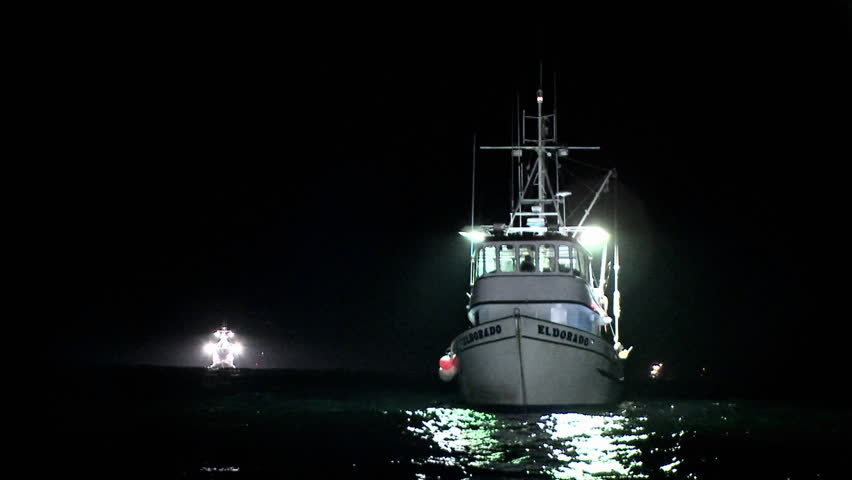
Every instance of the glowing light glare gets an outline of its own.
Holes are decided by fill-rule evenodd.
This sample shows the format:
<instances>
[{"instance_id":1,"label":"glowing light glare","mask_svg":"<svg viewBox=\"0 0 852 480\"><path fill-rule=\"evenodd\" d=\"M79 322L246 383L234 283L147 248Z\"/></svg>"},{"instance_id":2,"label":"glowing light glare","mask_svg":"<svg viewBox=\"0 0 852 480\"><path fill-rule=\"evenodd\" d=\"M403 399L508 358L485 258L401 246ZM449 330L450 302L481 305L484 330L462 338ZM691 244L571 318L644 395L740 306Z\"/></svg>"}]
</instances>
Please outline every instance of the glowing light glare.
<instances>
[{"instance_id":1,"label":"glowing light glare","mask_svg":"<svg viewBox=\"0 0 852 480\"><path fill-rule=\"evenodd\" d=\"M657 378L660 376L663 365L662 361L661 363L657 363L652 365L650 372L651 379L652 378Z\"/></svg>"},{"instance_id":2,"label":"glowing light glare","mask_svg":"<svg viewBox=\"0 0 852 480\"><path fill-rule=\"evenodd\" d=\"M486 237L485 233L481 231L463 231L459 232L462 236L466 238L472 243L476 243L484 241Z\"/></svg>"},{"instance_id":3,"label":"glowing light glare","mask_svg":"<svg viewBox=\"0 0 852 480\"><path fill-rule=\"evenodd\" d=\"M591 248L602 244L609 240L610 234L600 227L592 227L584 230L578 235L578 240L585 248Z\"/></svg>"},{"instance_id":4,"label":"glowing light glare","mask_svg":"<svg viewBox=\"0 0 852 480\"><path fill-rule=\"evenodd\" d=\"M235 334L226 327L222 328L212 334L219 341L206 344L203 348L204 353L210 356L212 363L208 368L214 369L225 368L235 368L234 361L235 357L243 353L244 347L239 343L229 341L234 338Z\"/></svg>"}]
</instances>

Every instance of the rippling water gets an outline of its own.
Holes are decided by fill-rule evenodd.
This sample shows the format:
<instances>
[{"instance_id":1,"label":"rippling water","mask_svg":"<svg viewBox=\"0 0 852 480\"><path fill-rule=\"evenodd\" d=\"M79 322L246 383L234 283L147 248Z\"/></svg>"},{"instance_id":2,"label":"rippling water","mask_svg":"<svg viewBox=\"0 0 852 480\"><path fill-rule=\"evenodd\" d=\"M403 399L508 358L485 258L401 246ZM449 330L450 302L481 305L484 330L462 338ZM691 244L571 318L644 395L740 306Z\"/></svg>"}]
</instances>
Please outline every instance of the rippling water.
<instances>
[{"instance_id":1,"label":"rippling water","mask_svg":"<svg viewBox=\"0 0 852 480\"><path fill-rule=\"evenodd\" d=\"M561 479L627 478L816 478L829 473L833 459L825 459L840 448L821 436L832 432L831 417L809 412L812 418L792 420L790 415L795 409L773 408L748 402L669 401L659 400L626 401L608 410L514 414L489 413L465 408L429 408L405 412L409 425L406 429L416 437L435 446L433 454L412 460L415 464L457 467L462 476L554 478Z\"/></svg>"},{"instance_id":2,"label":"rippling water","mask_svg":"<svg viewBox=\"0 0 852 480\"><path fill-rule=\"evenodd\" d=\"M850 415L846 410L747 400L674 400L663 398L631 398L608 408L564 411L496 412L463 406L454 392L437 385L392 384L375 377L348 375L243 374L235 378L210 378L196 369L90 374L77 390L70 387L52 423L59 445L58 470L77 473L82 462L87 475L102 473L118 478L140 473L153 478L382 478L401 479L526 478L581 479L620 478L710 479L719 478L848 478L845 454Z\"/></svg>"}]
</instances>

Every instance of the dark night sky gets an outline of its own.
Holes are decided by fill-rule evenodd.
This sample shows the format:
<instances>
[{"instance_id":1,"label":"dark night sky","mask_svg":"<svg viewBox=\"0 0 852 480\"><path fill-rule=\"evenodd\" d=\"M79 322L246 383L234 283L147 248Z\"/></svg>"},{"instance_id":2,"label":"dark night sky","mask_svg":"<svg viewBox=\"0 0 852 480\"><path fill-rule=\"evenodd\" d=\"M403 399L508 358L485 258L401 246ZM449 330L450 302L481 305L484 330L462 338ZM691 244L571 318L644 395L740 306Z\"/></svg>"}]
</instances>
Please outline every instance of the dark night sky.
<instances>
[{"instance_id":1,"label":"dark night sky","mask_svg":"<svg viewBox=\"0 0 852 480\"><path fill-rule=\"evenodd\" d=\"M805 145L835 136L841 128L823 128L824 109L837 111L838 62L825 47L841 40L802 19L796 37L764 15L701 10L690 11L574 12L561 27L537 34L532 26L394 26L382 29L324 24L322 34L287 34L285 26L194 22L161 23L81 30L68 42L48 42L43 78L50 135L36 148L46 156L38 175L50 250L49 303L65 313L52 329L58 339L76 331L74 348L85 362L203 365L198 346L225 320L254 352L266 351L266 366L289 368L326 367L428 372L464 323L468 246L456 232L469 222L471 141L475 131L481 143L508 143L515 93L532 109L540 59L545 65L545 96L552 96L553 72L557 72L561 141L603 146L584 161L619 168L623 243L624 337L635 346L632 369L641 373L652 360L664 360L687 376L701 365L738 380L767 372L771 381L813 373L803 367L828 331L795 332L818 316L809 286L817 248L802 242L790 225L808 226L810 213ZM508 212L507 159L497 153L479 153L477 219L500 221ZM796 343L811 345L801 357L778 350Z\"/></svg>"}]
</instances>

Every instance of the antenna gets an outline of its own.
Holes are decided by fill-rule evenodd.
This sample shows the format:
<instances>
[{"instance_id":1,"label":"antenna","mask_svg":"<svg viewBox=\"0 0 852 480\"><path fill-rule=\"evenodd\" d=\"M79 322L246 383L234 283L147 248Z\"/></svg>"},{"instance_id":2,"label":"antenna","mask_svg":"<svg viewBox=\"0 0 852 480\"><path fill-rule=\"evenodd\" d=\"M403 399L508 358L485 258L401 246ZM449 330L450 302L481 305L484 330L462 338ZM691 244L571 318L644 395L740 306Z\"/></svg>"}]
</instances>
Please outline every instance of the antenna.
<instances>
[{"instance_id":1,"label":"antenna","mask_svg":"<svg viewBox=\"0 0 852 480\"><path fill-rule=\"evenodd\" d=\"M543 60L540 59L540 67L539 86L538 90L542 90L542 86L543 70Z\"/></svg>"},{"instance_id":2,"label":"antenna","mask_svg":"<svg viewBox=\"0 0 852 480\"><path fill-rule=\"evenodd\" d=\"M526 122L521 112L520 105L519 92L516 91L516 108L515 112L517 116L517 145L520 146L523 144L523 140L521 127L522 123ZM518 184L518 202L520 199L523 194L523 173L522 156L518 155L517 166L518 178L517 176ZM519 154L524 153L520 150L517 150ZM513 154L514 156L514 149Z\"/></svg>"},{"instance_id":3,"label":"antenna","mask_svg":"<svg viewBox=\"0 0 852 480\"><path fill-rule=\"evenodd\" d=\"M476 160L476 134L474 131L473 137L472 174L471 204L471 230L474 226L474 213L475 191L475 182Z\"/></svg>"},{"instance_id":4,"label":"antenna","mask_svg":"<svg viewBox=\"0 0 852 480\"><path fill-rule=\"evenodd\" d=\"M556 139L558 138L557 125L557 121L558 117L557 112L557 75L554 69L553 76L553 131L553 138ZM558 170L558 156L557 158L557 172Z\"/></svg>"},{"instance_id":5,"label":"antenna","mask_svg":"<svg viewBox=\"0 0 852 480\"><path fill-rule=\"evenodd\" d=\"M552 115L553 135L554 140L558 139L556 127L557 123L557 106L556 95L557 89L556 72L554 69L553 76L553 111ZM554 159L555 167L556 188L554 193L560 192L559 179L559 169L560 169L558 152ZM555 208L558 212L558 203Z\"/></svg>"}]
</instances>

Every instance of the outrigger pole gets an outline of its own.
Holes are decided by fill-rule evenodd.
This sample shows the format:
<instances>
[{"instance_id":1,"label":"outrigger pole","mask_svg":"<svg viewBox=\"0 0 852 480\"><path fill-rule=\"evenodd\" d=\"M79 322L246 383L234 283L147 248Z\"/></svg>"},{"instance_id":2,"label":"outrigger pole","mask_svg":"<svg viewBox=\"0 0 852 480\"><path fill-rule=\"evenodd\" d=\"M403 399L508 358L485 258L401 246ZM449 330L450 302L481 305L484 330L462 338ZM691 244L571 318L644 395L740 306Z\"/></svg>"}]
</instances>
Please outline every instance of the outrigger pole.
<instances>
[{"instance_id":1,"label":"outrigger pole","mask_svg":"<svg viewBox=\"0 0 852 480\"><path fill-rule=\"evenodd\" d=\"M587 218L599 197L605 187L606 187L611 176L615 175L615 169L610 169L602 182L589 206L585 211L583 217L579 222L577 226L581 227ZM576 238L577 233L573 234Z\"/></svg>"}]
</instances>

